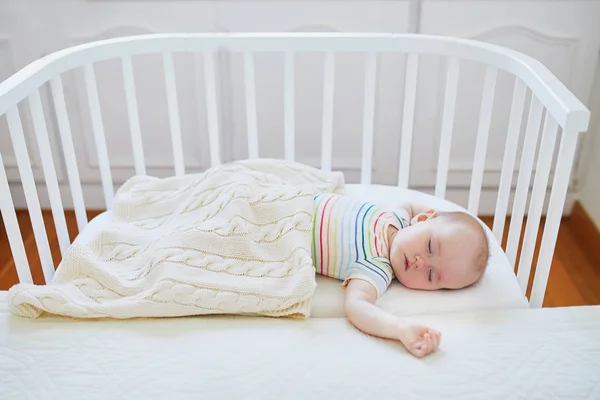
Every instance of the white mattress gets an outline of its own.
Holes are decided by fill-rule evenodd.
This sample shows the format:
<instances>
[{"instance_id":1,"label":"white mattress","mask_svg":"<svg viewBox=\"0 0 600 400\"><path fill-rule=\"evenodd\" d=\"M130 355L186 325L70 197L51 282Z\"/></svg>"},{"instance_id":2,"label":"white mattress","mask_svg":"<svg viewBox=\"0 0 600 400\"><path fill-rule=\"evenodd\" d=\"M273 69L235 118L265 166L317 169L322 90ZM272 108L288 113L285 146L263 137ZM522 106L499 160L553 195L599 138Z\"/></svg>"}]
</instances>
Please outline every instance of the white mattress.
<instances>
[{"instance_id":1,"label":"white mattress","mask_svg":"<svg viewBox=\"0 0 600 400\"><path fill-rule=\"evenodd\" d=\"M0 398L120 399L213 398L292 399L321 398L432 399L436 398L457 399L600 399L600 307L591 307L452 313L444 316L428 315L419 318L442 332L443 338L439 352L420 361L407 354L399 344L361 334L342 318L319 318L304 320L220 317L116 321L81 321L49 317L38 320L28 320L13 316L6 309L5 296L0 293Z\"/></svg>"},{"instance_id":2,"label":"white mattress","mask_svg":"<svg viewBox=\"0 0 600 400\"><path fill-rule=\"evenodd\" d=\"M394 281L377 303L380 307L396 315L400 316L457 311L495 309L515 309L528 307L527 299L523 295L507 258L487 227L483 226L490 237L491 255L488 269L480 282L473 287L458 291L423 291L411 290ZM429 205L434 208L442 210L464 210L455 204L419 192L381 185L358 185L348 184L345 191L349 195L392 207L403 202L416 202ZM339 281L321 276L317 276L317 287L313 300L311 316L317 318L344 317L344 291ZM110 221L111 213L106 212L93 219L76 241L88 241Z\"/></svg>"}]
</instances>

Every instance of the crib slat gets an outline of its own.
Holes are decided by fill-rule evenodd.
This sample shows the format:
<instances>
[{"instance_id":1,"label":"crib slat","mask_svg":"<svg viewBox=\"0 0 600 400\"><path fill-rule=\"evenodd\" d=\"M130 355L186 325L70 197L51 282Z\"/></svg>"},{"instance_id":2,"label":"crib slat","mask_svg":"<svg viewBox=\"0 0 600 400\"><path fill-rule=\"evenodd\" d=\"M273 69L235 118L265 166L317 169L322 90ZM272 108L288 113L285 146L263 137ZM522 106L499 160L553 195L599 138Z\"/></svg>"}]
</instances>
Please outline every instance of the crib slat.
<instances>
[{"instance_id":1,"label":"crib slat","mask_svg":"<svg viewBox=\"0 0 600 400\"><path fill-rule=\"evenodd\" d=\"M174 161L174 170L176 176L182 176L185 172L180 119L175 77L173 57L172 53L163 53L163 64L165 79L167 102L172 142L172 146Z\"/></svg>"},{"instance_id":2,"label":"crib slat","mask_svg":"<svg viewBox=\"0 0 600 400\"><path fill-rule=\"evenodd\" d=\"M60 134L64 160L66 167L69 186L72 196L78 229L81 232L88 223L82 191L82 188L77 165L73 144L71 131L63 90L61 77L57 76L50 81L51 90Z\"/></svg>"},{"instance_id":3,"label":"crib slat","mask_svg":"<svg viewBox=\"0 0 600 400\"><path fill-rule=\"evenodd\" d=\"M435 197L445 198L450 155L450 150L452 139L452 135L455 113L455 109L457 90L459 75L459 60L455 58L450 58L448 63L447 74L446 88L443 117L441 133L435 190Z\"/></svg>"},{"instance_id":4,"label":"crib slat","mask_svg":"<svg viewBox=\"0 0 600 400\"><path fill-rule=\"evenodd\" d=\"M84 76L87 93L94 138L97 152L105 201L106 206L108 210L112 209L113 204L114 190L112 183L112 178L109 161L104 130L96 81L95 73L92 64L87 64L84 68Z\"/></svg>"},{"instance_id":5,"label":"crib slat","mask_svg":"<svg viewBox=\"0 0 600 400\"><path fill-rule=\"evenodd\" d=\"M248 148L249 158L259 158L258 130L257 123L256 92L254 62L253 52L246 52L244 58L245 83L246 99L246 112L247 124Z\"/></svg>"},{"instance_id":6,"label":"crib slat","mask_svg":"<svg viewBox=\"0 0 600 400\"><path fill-rule=\"evenodd\" d=\"M508 240L506 250L506 254L512 266L515 265L517 251L521 233L525 206L527 199L529 189L529 185L540 126L542 113L542 105L536 97L532 96L525 137L521 158L515 196L509 229Z\"/></svg>"},{"instance_id":7,"label":"crib slat","mask_svg":"<svg viewBox=\"0 0 600 400\"><path fill-rule=\"evenodd\" d=\"M0 197L0 213L7 235L10 248L16 268L19 282L24 283L31 283L33 282L29 265L26 254L22 237L10 191L10 189L1 154L0 155L0 193L3 193Z\"/></svg>"},{"instance_id":8,"label":"crib slat","mask_svg":"<svg viewBox=\"0 0 600 400\"><path fill-rule=\"evenodd\" d=\"M285 57L284 96L284 104L285 112L284 119L285 129L285 159L288 161L295 161L295 116L294 112L295 108L294 98L295 100L294 69L294 54L291 52L286 52Z\"/></svg>"},{"instance_id":9,"label":"crib slat","mask_svg":"<svg viewBox=\"0 0 600 400\"><path fill-rule=\"evenodd\" d=\"M220 152L219 129L219 121L217 103L216 81L214 55L212 52L206 52L203 56L204 64L205 94L207 109L207 115L209 139L211 166L214 167L221 164Z\"/></svg>"},{"instance_id":10,"label":"crib slat","mask_svg":"<svg viewBox=\"0 0 600 400\"><path fill-rule=\"evenodd\" d=\"M468 211L473 215L477 215L478 212L485 161L494 100L495 91L497 76L497 68L489 66L486 70L485 80L482 99L475 151L474 164L469 192Z\"/></svg>"},{"instance_id":11,"label":"crib slat","mask_svg":"<svg viewBox=\"0 0 600 400\"><path fill-rule=\"evenodd\" d=\"M414 126L414 113L415 107L418 65L418 54L409 54L407 57L404 99L404 104L402 122L402 130L400 154L398 180L398 186L404 188L408 188L409 183L412 143L413 130Z\"/></svg>"},{"instance_id":12,"label":"crib slat","mask_svg":"<svg viewBox=\"0 0 600 400\"><path fill-rule=\"evenodd\" d=\"M501 242L503 236L511 185L518 142L520 134L526 90L526 86L522 81L517 78L515 82L511 111L507 133L507 137L503 159L496 209L494 214L493 233L497 240Z\"/></svg>"},{"instance_id":13,"label":"crib slat","mask_svg":"<svg viewBox=\"0 0 600 400\"><path fill-rule=\"evenodd\" d=\"M546 113L540 149L538 153L538 160L525 231L519 262L517 277L518 282L524 294L527 288L538 230L545 197L548 178L552 161L558 126L555 120L551 117L549 113Z\"/></svg>"},{"instance_id":14,"label":"crib slat","mask_svg":"<svg viewBox=\"0 0 600 400\"><path fill-rule=\"evenodd\" d=\"M136 175L145 175L146 173L143 150L143 146L140 125L136 91L131 56L126 56L122 58L122 67L123 73L125 94L130 128Z\"/></svg>"},{"instance_id":15,"label":"crib slat","mask_svg":"<svg viewBox=\"0 0 600 400\"><path fill-rule=\"evenodd\" d=\"M9 130L25 196L26 201L37 247L46 283L50 282L54 274L54 267L49 244L39 200L37 193L29 156L24 136L20 115L17 106L13 106L6 114Z\"/></svg>"},{"instance_id":16,"label":"crib slat","mask_svg":"<svg viewBox=\"0 0 600 400\"><path fill-rule=\"evenodd\" d=\"M560 145L555 172L542 239L530 299L530 306L534 308L538 308L542 307L558 233L560 223L574 160L578 136L578 132L563 132Z\"/></svg>"},{"instance_id":17,"label":"crib slat","mask_svg":"<svg viewBox=\"0 0 600 400\"><path fill-rule=\"evenodd\" d=\"M334 70L335 64L334 54L331 52L327 52L325 56L324 75L323 102L322 129L322 152L321 169L325 171L331 171L332 167L332 149L333 127L334 84Z\"/></svg>"},{"instance_id":18,"label":"crib slat","mask_svg":"<svg viewBox=\"0 0 600 400\"><path fill-rule=\"evenodd\" d=\"M28 97L28 101L32 117L34 129L38 146L43 169L44 177L48 191L51 208L60 248L61 254L64 255L70 244L70 240L62 202L51 149L40 97L38 89Z\"/></svg>"},{"instance_id":19,"label":"crib slat","mask_svg":"<svg viewBox=\"0 0 600 400\"><path fill-rule=\"evenodd\" d=\"M377 62L376 53L368 53L366 60L365 87L365 94L363 116L363 141L362 145L363 151L362 156L361 179L361 184L371 184L373 149L373 136L374 124L375 106L376 84L376 70Z\"/></svg>"}]
</instances>

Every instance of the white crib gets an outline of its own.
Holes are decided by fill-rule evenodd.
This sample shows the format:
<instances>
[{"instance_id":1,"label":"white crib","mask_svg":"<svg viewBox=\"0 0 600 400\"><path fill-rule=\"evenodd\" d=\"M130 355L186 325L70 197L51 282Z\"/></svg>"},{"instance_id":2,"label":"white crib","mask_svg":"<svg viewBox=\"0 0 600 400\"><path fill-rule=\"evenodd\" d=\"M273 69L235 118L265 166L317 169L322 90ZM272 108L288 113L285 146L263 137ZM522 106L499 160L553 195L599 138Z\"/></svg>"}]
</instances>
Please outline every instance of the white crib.
<instances>
[{"instance_id":1,"label":"white crib","mask_svg":"<svg viewBox=\"0 0 600 400\"><path fill-rule=\"evenodd\" d=\"M513 267L516 261L534 161L538 157L517 277L523 293L527 287L552 160L559 127L562 131L560 147L530 303L536 308L542 305L576 148L578 133L588 129L589 113L585 106L542 65L532 58L498 46L453 38L418 35L355 34L304 34L172 34L129 37L90 43L60 51L33 62L0 85L0 115L6 115L45 278L49 282L54 270L19 112L17 105L26 98L30 108L61 251L65 251L70 243L40 96L40 88L49 81L67 169L69 186L80 232L86 225L87 219L60 74L75 68L83 68L106 208L111 209L114 190L93 63L114 58L121 59L136 174L145 174L142 138L131 57L142 54L159 53L163 56L164 71L175 175L185 174L173 55L179 52L198 52L204 55L208 133L211 165L218 165L221 161L220 131L216 97L214 53L222 49L244 53L244 74L249 158L259 157L256 90L253 55L260 52L279 52L285 54L284 111L285 159L294 160L294 58L300 52L322 52L325 59L323 97L321 169L332 169L332 154L334 66L336 53L359 52L366 54L362 150L361 185L370 185L373 147L377 54L393 52L408 54L402 126L397 128L401 136L401 151L398 166L398 187L408 188L419 54L434 54L448 57L446 91L434 196L441 198L445 196L460 64L460 60L474 60L487 65L467 211L477 214L482 183L497 71L504 70L516 76L507 138L495 212L493 232L496 239L501 241L507 213L526 91L531 90L532 96L510 224L506 254ZM20 281L31 282L31 277L11 198L4 168L0 174L1 208ZM539 150L536 157L535 151L544 110L546 110Z\"/></svg>"},{"instance_id":2,"label":"white crib","mask_svg":"<svg viewBox=\"0 0 600 400\"><path fill-rule=\"evenodd\" d=\"M136 175L146 173L141 130L131 58L152 52L162 54L175 175L186 174L173 57L177 52L198 52L203 54L210 159L212 167L221 164L222 145L215 85L215 52L223 50L243 53L249 159L260 157L254 56L260 52L278 52L284 56L284 152L286 160L295 160L295 57L302 52L319 52L325 57L322 102L321 169L332 170L335 65L339 52L365 53L361 183L351 188L355 194L382 198L402 193L443 206L446 191L461 60L473 60L487 65L467 211L478 213L498 69L516 76L492 231L493 247L498 257L507 214L511 214L507 246L500 262L524 300L558 136L560 145L530 302L531 310L477 310L422 317L444 333L443 346L435 355L421 362L350 327L341 313L321 308L316 318L300 323L280 319L216 318L92 323L67 321L53 318L30 322L10 315L4 298L0 298L0 385L2 394L79 397L83 388L89 396L162 398L166 395L284 398L356 396L367 385L376 398L426 398L480 394L482 398L588 396L597 396L597 381L599 341L598 308L541 309L574 158L579 133L587 130L590 116L585 106L544 66L528 56L495 45L447 37L395 34L164 34L113 39L68 48L33 62L0 85L0 115L6 116L46 281L52 280L54 268L18 107L25 99L30 110L62 254L70 244L59 186L39 89L49 82L67 170L67 176L81 239L102 224L103 215L88 223L75 152L60 74L82 67L107 212L112 208L114 189L93 63L109 59L121 59ZM408 190L415 105L419 60L422 54L437 54L448 59L446 87L434 197ZM402 124L397 128L401 139L397 188L371 184L378 54L393 52L407 54ZM0 170L0 208L20 281L31 282L32 278L4 166ZM508 209L527 90L532 93L512 209ZM318 301L326 307L340 300L337 286L323 279ZM381 368L401 381L381 383ZM528 211L526 207L536 158L535 172ZM521 235L525 213L528 217L522 244ZM536 150L543 119L541 143ZM520 372L510 378L516 364ZM516 266L519 244L523 248Z\"/></svg>"}]
</instances>

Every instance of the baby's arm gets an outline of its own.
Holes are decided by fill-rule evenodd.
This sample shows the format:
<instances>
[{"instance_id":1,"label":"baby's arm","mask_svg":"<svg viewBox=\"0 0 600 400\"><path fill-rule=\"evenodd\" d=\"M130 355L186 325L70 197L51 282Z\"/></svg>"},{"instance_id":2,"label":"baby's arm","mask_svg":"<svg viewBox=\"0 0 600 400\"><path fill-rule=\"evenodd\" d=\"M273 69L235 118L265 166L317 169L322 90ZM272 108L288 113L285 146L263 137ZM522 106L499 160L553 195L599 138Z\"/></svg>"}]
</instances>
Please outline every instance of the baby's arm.
<instances>
[{"instance_id":1,"label":"baby's arm","mask_svg":"<svg viewBox=\"0 0 600 400\"><path fill-rule=\"evenodd\" d=\"M439 344L441 334L429 328L405 323L398 318L382 310L375 305L377 295L374 287L368 282L361 279L352 279L348 282L345 300L345 313L352 324L365 333L383 338L401 341L410 353L419 358L423 357L435 351Z\"/></svg>"}]
</instances>

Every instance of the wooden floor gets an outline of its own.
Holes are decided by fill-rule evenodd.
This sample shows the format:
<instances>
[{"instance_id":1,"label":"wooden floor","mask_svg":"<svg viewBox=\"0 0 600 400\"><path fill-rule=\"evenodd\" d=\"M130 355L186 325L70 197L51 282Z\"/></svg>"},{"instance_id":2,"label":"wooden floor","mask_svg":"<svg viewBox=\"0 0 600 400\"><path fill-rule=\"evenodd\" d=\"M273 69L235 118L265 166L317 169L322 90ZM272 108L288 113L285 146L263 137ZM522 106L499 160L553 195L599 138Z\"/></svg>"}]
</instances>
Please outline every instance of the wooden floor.
<instances>
[{"instance_id":1,"label":"wooden floor","mask_svg":"<svg viewBox=\"0 0 600 400\"><path fill-rule=\"evenodd\" d=\"M580 205L576 204L571 216L562 221L544 303L545 307L585 305L593 305L600 304L600 234ZM43 285L44 281L32 228L27 211L18 211L18 219L32 271L34 283ZM18 282L16 271L5 230L0 219L0 290L6 290ZM61 257L50 211L44 211L43 215L47 227L54 264L58 265ZM66 217L71 240L77 235L77 227L74 213L67 210ZM88 211L88 219L98 215L101 211ZM493 221L491 217L483 217L484 222L491 227ZM537 258L537 249L535 250L534 266ZM505 229L504 247L508 229ZM531 289L531 281L528 293Z\"/></svg>"}]
</instances>

